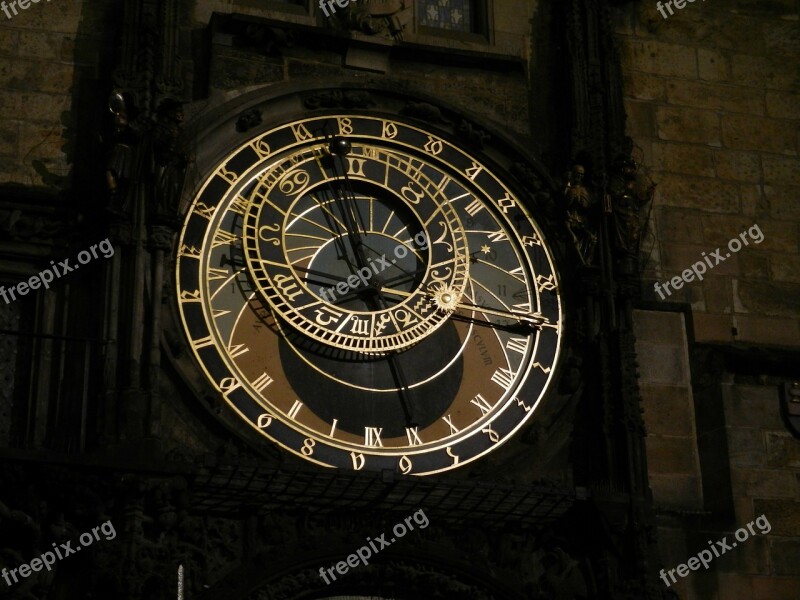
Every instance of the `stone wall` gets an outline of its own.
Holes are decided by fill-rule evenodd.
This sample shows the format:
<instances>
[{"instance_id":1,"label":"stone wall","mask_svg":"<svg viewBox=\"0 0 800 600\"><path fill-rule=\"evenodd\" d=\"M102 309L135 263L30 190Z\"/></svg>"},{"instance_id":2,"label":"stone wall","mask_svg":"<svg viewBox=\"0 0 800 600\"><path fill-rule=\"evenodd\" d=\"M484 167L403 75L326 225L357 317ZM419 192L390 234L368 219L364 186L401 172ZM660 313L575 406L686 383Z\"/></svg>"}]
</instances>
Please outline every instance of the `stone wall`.
<instances>
[{"instance_id":1,"label":"stone wall","mask_svg":"<svg viewBox=\"0 0 800 600\"><path fill-rule=\"evenodd\" d=\"M210 97L220 101L255 87L288 81L312 85L323 77L344 81L384 83L431 95L464 110L487 117L509 131L530 134L529 116L528 77L522 63L530 51L530 19L535 11L536 2L495 2L491 20L495 27L494 34L481 40L466 41L444 35L438 36L418 31L413 22L403 31L403 41L433 47L479 52L487 56L503 57L506 62L504 69L485 68L476 55L460 64L437 57L431 62L431 53L424 51L400 53L395 49L390 53L390 40L376 36L370 41L366 35L355 34L356 44L341 41L346 34L337 19L324 17L315 4L311 15L265 7L243 0L231 3L206 0L196 3L194 27L198 30L207 26L213 14L235 13L267 19L278 19L303 25L323 25L330 38L328 43L312 42L295 32L293 42L281 47L279 57L239 47L231 36L219 34L213 36L211 50ZM347 51L357 47L364 55L355 61Z\"/></svg>"},{"instance_id":2,"label":"stone wall","mask_svg":"<svg viewBox=\"0 0 800 600\"><path fill-rule=\"evenodd\" d=\"M96 106L90 114L87 100L95 94L97 81L111 55L107 46L112 37L107 29L108 13L115 3L110 0L86 1L72 0L31 4L10 18L0 11L0 184L15 183L33 187L66 188L72 183L72 165L77 145L87 143L79 138L78 131L96 116Z\"/></svg>"},{"instance_id":3,"label":"stone wall","mask_svg":"<svg viewBox=\"0 0 800 600\"><path fill-rule=\"evenodd\" d=\"M796 0L719 0L689 3L664 20L654 2L649 0L616 11L616 26L623 59L625 105L628 116L628 132L638 148L638 156L657 183L651 235L643 244L650 257L646 273L645 297L656 302L690 303L692 308L694 336L698 341L741 342L798 347L800 341L800 159L798 153L800 114L800 30ZM757 223L766 237L761 244L750 244L710 270L703 281L690 282L662 300L652 286L674 277L719 247L726 255L725 243Z\"/></svg>"},{"instance_id":4,"label":"stone wall","mask_svg":"<svg viewBox=\"0 0 800 600\"><path fill-rule=\"evenodd\" d=\"M800 346L800 131L800 25L797 2L788 0L688 2L665 19L657 9L655 0L615 10L615 23L623 61L625 103L637 157L658 185L644 249L648 256L643 294L650 311L635 311L651 487L658 511L661 568L673 569L708 546L708 540L734 540L734 531L764 514L773 528L768 534L751 536L704 569L691 573L672 586L683 600L751 598L777 600L800 599L800 442L788 432L780 416L779 385L797 371L780 376L746 375L725 366L712 344L734 344L740 347L789 348L795 357ZM653 284L667 282L719 248L725 260L662 299ZM750 243L728 257L728 241L757 224L764 235L762 243ZM716 359L691 363L692 387L685 387L685 357L698 353ZM700 467L700 490L696 484L698 458ZM660 310L685 310L684 315Z\"/></svg>"}]
</instances>

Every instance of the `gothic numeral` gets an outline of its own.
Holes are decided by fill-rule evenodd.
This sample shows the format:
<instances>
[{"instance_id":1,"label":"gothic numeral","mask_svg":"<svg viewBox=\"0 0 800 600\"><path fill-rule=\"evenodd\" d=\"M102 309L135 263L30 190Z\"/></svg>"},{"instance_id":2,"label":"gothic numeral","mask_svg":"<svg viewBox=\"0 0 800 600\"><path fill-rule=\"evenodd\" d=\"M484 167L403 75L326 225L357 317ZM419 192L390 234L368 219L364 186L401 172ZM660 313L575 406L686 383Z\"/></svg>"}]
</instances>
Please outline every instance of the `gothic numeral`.
<instances>
[{"instance_id":1,"label":"gothic numeral","mask_svg":"<svg viewBox=\"0 0 800 600\"><path fill-rule=\"evenodd\" d=\"M199 290L191 291L183 290L180 295L180 299L181 303L201 302L201 294Z\"/></svg>"},{"instance_id":2,"label":"gothic numeral","mask_svg":"<svg viewBox=\"0 0 800 600\"><path fill-rule=\"evenodd\" d=\"M515 375L512 371L507 369L499 368L493 375L491 378L492 381L500 386L503 390L507 391L511 386L513 382Z\"/></svg>"},{"instance_id":3,"label":"gothic numeral","mask_svg":"<svg viewBox=\"0 0 800 600\"><path fill-rule=\"evenodd\" d=\"M477 394L470 402L477 407L478 407L481 412L482 416L484 416L490 412L493 408L491 404L486 400L485 400L481 394Z\"/></svg>"},{"instance_id":4,"label":"gothic numeral","mask_svg":"<svg viewBox=\"0 0 800 600\"><path fill-rule=\"evenodd\" d=\"M348 166L347 167L347 173L351 175L364 177L365 175L363 170L367 159L352 157L347 157Z\"/></svg>"},{"instance_id":5,"label":"gothic numeral","mask_svg":"<svg viewBox=\"0 0 800 600\"><path fill-rule=\"evenodd\" d=\"M193 246L189 246L185 244L181 246L179 252L179 256L184 257L200 259L200 250Z\"/></svg>"},{"instance_id":6,"label":"gothic numeral","mask_svg":"<svg viewBox=\"0 0 800 600\"><path fill-rule=\"evenodd\" d=\"M504 198L497 201L498 205L505 214L507 214L509 210L516 205L515 200L511 198L509 194L507 193Z\"/></svg>"},{"instance_id":7,"label":"gothic numeral","mask_svg":"<svg viewBox=\"0 0 800 600\"><path fill-rule=\"evenodd\" d=\"M380 436L381 436L383 428L369 427L365 427L365 445L373 447L383 447L383 444Z\"/></svg>"},{"instance_id":8,"label":"gothic numeral","mask_svg":"<svg viewBox=\"0 0 800 600\"><path fill-rule=\"evenodd\" d=\"M256 391L261 392L265 389L272 383L273 383L274 379L265 372L253 381L251 383Z\"/></svg>"},{"instance_id":9,"label":"gothic numeral","mask_svg":"<svg viewBox=\"0 0 800 600\"><path fill-rule=\"evenodd\" d=\"M198 202L195 208L195 213L204 218L211 220L214 212L216 208L214 205L210 207L201 202Z\"/></svg>"},{"instance_id":10,"label":"gothic numeral","mask_svg":"<svg viewBox=\"0 0 800 600\"><path fill-rule=\"evenodd\" d=\"M524 355L528 347L529 339L527 338L510 338L506 344L506 349Z\"/></svg>"},{"instance_id":11,"label":"gothic numeral","mask_svg":"<svg viewBox=\"0 0 800 600\"><path fill-rule=\"evenodd\" d=\"M434 155L437 155L441 153L443 149L443 144L441 140L436 139L431 136L428 136L428 140L424 147L426 151Z\"/></svg>"},{"instance_id":12,"label":"gothic numeral","mask_svg":"<svg viewBox=\"0 0 800 600\"><path fill-rule=\"evenodd\" d=\"M287 416L292 419L296 419L297 416L303 405L299 400L295 400L295 401L291 409L287 412Z\"/></svg>"},{"instance_id":13,"label":"gothic numeral","mask_svg":"<svg viewBox=\"0 0 800 600\"><path fill-rule=\"evenodd\" d=\"M383 121L381 137L388 139L394 139L398 134L398 130L395 124L387 121Z\"/></svg>"},{"instance_id":14,"label":"gothic numeral","mask_svg":"<svg viewBox=\"0 0 800 600\"><path fill-rule=\"evenodd\" d=\"M227 350L231 358L236 358L248 352L249 348L243 344L239 344L237 345L232 345L228 346Z\"/></svg>"},{"instance_id":15,"label":"gothic numeral","mask_svg":"<svg viewBox=\"0 0 800 600\"><path fill-rule=\"evenodd\" d=\"M365 456L361 453L351 452L351 458L353 466L353 469L359 471L363 469L365 465Z\"/></svg>"},{"instance_id":16,"label":"gothic numeral","mask_svg":"<svg viewBox=\"0 0 800 600\"><path fill-rule=\"evenodd\" d=\"M466 212L471 216L475 216L478 212L484 208L483 204L480 200L476 199L466 207Z\"/></svg>"},{"instance_id":17,"label":"gothic numeral","mask_svg":"<svg viewBox=\"0 0 800 600\"><path fill-rule=\"evenodd\" d=\"M239 236L233 233L223 230L216 230L212 243L212 248L215 248L221 246L234 244L238 239Z\"/></svg>"},{"instance_id":18,"label":"gothic numeral","mask_svg":"<svg viewBox=\"0 0 800 600\"><path fill-rule=\"evenodd\" d=\"M406 475L412 471L413 465L412 461L408 457L404 455L400 459L398 464L402 473Z\"/></svg>"},{"instance_id":19,"label":"gothic numeral","mask_svg":"<svg viewBox=\"0 0 800 600\"><path fill-rule=\"evenodd\" d=\"M291 127L292 133L294 134L296 141L300 142L313 137L306 127L302 124L293 124Z\"/></svg>"},{"instance_id":20,"label":"gothic numeral","mask_svg":"<svg viewBox=\"0 0 800 600\"><path fill-rule=\"evenodd\" d=\"M460 430L452 423L452 419L451 415L448 414L445 418L444 416L443 419L447 424L450 428L450 432L451 434L455 434L459 432Z\"/></svg>"},{"instance_id":21,"label":"gothic numeral","mask_svg":"<svg viewBox=\"0 0 800 600\"><path fill-rule=\"evenodd\" d=\"M424 444L420 437L418 431L419 427L408 428L407 426L406 430L406 434L408 439L409 445L414 446Z\"/></svg>"},{"instance_id":22,"label":"gothic numeral","mask_svg":"<svg viewBox=\"0 0 800 600\"><path fill-rule=\"evenodd\" d=\"M499 242L508 240L507 234L503 230L499 230L494 232L488 233L488 236L491 242Z\"/></svg>"}]
</instances>

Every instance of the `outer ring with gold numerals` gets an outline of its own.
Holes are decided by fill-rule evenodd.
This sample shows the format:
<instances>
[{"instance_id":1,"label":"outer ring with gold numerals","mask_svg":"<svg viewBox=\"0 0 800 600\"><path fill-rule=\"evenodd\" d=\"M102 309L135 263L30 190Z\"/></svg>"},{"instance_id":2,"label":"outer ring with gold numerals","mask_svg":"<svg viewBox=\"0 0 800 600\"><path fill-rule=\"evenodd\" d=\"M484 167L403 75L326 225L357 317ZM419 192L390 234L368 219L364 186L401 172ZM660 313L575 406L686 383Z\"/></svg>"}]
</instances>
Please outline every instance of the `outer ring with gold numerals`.
<instances>
[{"instance_id":1,"label":"outer ring with gold numerals","mask_svg":"<svg viewBox=\"0 0 800 600\"><path fill-rule=\"evenodd\" d=\"M306 460L327 467L363 470L394 470L404 474L427 475L460 467L492 451L513 436L532 416L551 385L561 349L562 313L557 274L542 232L501 171L484 158L466 152L443 135L415 123L371 114L331 114L288 122L257 135L231 152L197 190L180 234L176 270L179 313L188 342L204 375L219 393L219 401L262 436ZM356 149L352 175L397 190L397 180L378 181L382 155L406 157L405 176L445 199L463 226L470 266L463 297L442 313L446 324L411 348L393 347L381 361L351 346L342 364L362 357L365 365L387 363L418 351L414 364L431 372L417 377L413 371L402 384L391 381L370 387L357 378L361 375L329 367L342 357L325 353L325 336L310 337L268 301L245 257L244 246L254 247L255 239L242 243L248 216L258 225L249 195L261 181L279 185L291 170L280 166L286 158L322 144L333 135L347 135ZM391 394L416 396L419 413L402 421L399 408L382 408ZM327 413L330 404L344 406L350 393L358 407L342 419ZM318 389L327 386L345 389L326 397ZM430 393L446 377L451 377L440 393ZM438 367L436 352L450 352ZM363 419L383 419L374 425ZM407 299L398 291L397 303Z\"/></svg>"}]
</instances>

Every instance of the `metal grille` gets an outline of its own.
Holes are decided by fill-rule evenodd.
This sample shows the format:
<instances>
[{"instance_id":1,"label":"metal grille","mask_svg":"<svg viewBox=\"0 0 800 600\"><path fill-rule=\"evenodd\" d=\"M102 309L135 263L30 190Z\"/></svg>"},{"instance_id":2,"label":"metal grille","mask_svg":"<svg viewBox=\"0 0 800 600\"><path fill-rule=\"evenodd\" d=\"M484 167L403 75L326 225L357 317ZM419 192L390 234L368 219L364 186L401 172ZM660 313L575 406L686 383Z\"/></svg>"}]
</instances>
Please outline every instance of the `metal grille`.
<instances>
[{"instance_id":1,"label":"metal grille","mask_svg":"<svg viewBox=\"0 0 800 600\"><path fill-rule=\"evenodd\" d=\"M238 513L257 514L277 509L298 508L313 508L316 514L346 509L377 512L410 511L424 506L426 513L439 520L456 524L474 522L493 523L499 526L509 523L537 525L557 519L574 503L576 495L573 489L541 484L511 485L483 481L441 480L401 477L391 473L360 474L352 473L272 470L257 466L223 465L201 470L194 478L192 487L194 508L200 512L228 516Z\"/></svg>"}]
</instances>

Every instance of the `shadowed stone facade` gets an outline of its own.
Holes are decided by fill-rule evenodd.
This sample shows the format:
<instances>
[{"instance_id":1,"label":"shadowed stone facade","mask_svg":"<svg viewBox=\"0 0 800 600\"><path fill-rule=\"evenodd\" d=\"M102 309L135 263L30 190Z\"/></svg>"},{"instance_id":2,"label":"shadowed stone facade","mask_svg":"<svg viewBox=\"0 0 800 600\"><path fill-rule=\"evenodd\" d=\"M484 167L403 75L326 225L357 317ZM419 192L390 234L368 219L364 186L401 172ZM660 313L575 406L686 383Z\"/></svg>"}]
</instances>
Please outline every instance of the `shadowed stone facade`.
<instances>
[{"instance_id":1,"label":"shadowed stone facade","mask_svg":"<svg viewBox=\"0 0 800 600\"><path fill-rule=\"evenodd\" d=\"M110 235L118 252L109 265L96 264L12 305L0 303L0 568L14 567L110 518L120 536L9 589L0 580L0 598L175 598L178 564L186 566L185 598L455 598L511 600L554 598L798 600L800 587L800 440L791 429L789 387L800 378L800 10L797 0L717 0L693 3L664 20L653 2L488 0L473 33L455 35L420 26L412 0L371 1L325 17L314 2L170 0L51 0L0 21L0 284L8 287ZM501 144L517 144L520 159L507 169L552 235L560 266L569 321L565 355L551 406L504 447L453 476L416 479L389 473L331 475L237 430L212 393L197 393L200 377L174 319L174 221L225 147L212 134L216 127L242 139L280 117L263 109L296 92L308 112L330 108L402 112L449 133L467 147L496 158ZM432 524L333 589L315 574L420 507ZM658 575L763 514L773 530L750 539L667 590ZM119 196L150 198L153 164L186 169L177 215L136 216ZM750 245L662 301L653 289L755 224L765 233L763 243ZM579 257L565 223L565 198L580 199L570 218L596 238L597 246ZM108 98L117 89L130 112L111 115ZM164 108L165 98L182 102L183 122ZM585 178L569 179L574 164L584 167ZM409 98L404 108L385 99Z\"/></svg>"}]
</instances>

